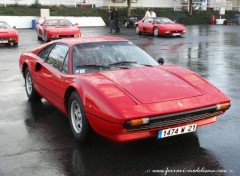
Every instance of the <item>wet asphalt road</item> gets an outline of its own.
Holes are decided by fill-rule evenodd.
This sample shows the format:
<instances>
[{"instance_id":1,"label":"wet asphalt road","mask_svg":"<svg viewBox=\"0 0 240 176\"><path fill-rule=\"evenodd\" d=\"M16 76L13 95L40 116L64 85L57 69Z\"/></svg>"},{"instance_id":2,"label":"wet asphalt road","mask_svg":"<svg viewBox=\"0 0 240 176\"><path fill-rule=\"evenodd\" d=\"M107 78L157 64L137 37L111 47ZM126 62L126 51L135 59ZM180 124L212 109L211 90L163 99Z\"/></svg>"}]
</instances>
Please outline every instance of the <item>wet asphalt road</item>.
<instances>
[{"instance_id":1,"label":"wet asphalt road","mask_svg":"<svg viewBox=\"0 0 240 176\"><path fill-rule=\"evenodd\" d=\"M78 144L72 136L67 118L50 104L45 101L34 103L28 102L25 92L23 79L19 71L18 60L22 52L40 45L34 29L19 30L20 40L18 47L10 47L0 46L0 176L17 176L21 175L28 176L58 175L101 176L113 176L189 175L240 175L240 113L239 109L240 99L240 59L239 55L240 45L240 26L188 26L187 36L180 38L168 38L162 37L158 38L148 35L137 36L132 29L122 29L121 34L112 34L129 39L156 59L163 57L166 63L176 64L189 68L204 77L232 98L232 106L224 115L220 116L215 124L210 125L199 128L195 133L178 136L161 140L150 139L125 143L116 143L95 135L90 143L83 145ZM83 36L95 35L108 35L107 28L103 27L81 29ZM179 173L169 173L174 171Z\"/></svg>"}]
</instances>

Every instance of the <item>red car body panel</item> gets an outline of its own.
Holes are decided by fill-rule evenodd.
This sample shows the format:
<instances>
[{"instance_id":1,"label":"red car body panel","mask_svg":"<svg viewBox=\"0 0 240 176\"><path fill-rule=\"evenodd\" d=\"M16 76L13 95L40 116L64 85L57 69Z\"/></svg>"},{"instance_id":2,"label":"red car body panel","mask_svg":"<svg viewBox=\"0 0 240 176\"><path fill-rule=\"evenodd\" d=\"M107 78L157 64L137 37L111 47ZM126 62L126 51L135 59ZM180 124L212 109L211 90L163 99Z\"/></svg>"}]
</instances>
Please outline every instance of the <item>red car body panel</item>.
<instances>
[{"instance_id":1,"label":"red car body panel","mask_svg":"<svg viewBox=\"0 0 240 176\"><path fill-rule=\"evenodd\" d=\"M135 28L137 26L139 26L140 32L153 34L154 28L158 28L159 35L166 35L175 36L176 34L179 35L184 35L186 32L186 27L185 27L182 25L177 23L165 24L160 24L152 22L141 21L137 21L135 24Z\"/></svg>"},{"instance_id":2,"label":"red car body panel","mask_svg":"<svg viewBox=\"0 0 240 176\"><path fill-rule=\"evenodd\" d=\"M0 43L18 43L19 38L19 34L18 34L17 30L13 29L14 28L6 29L1 29L0 27Z\"/></svg>"},{"instance_id":3,"label":"red car body panel","mask_svg":"<svg viewBox=\"0 0 240 176\"><path fill-rule=\"evenodd\" d=\"M147 117L163 116L170 114L194 111L200 109L216 106L220 103L230 103L230 99L223 93L203 78L188 69L173 65L162 65L151 67L137 67L129 69L123 69L100 72L80 74L73 74L70 66L69 74L63 74L46 63L36 55L42 49L55 42L50 42L31 51L22 54L19 61L21 70L23 74L27 66L31 73L34 87L38 93L55 106L66 115L68 114L67 105L67 93L69 89L74 88L78 93L81 98L89 122L92 128L98 133L108 138L118 141L126 141L157 136L158 130L195 123L199 126L210 124L216 121L216 114L210 115L206 118L202 119L198 119L188 122L184 122L177 124L140 130L128 130L124 126L128 120L137 119ZM103 41L127 41L123 39L112 37L91 37L93 38L65 39L55 41L66 43L69 47L69 65L72 65L72 47L76 44ZM37 64L41 64L43 69L36 71ZM225 112L225 110L217 113L219 115Z\"/></svg>"}]
</instances>

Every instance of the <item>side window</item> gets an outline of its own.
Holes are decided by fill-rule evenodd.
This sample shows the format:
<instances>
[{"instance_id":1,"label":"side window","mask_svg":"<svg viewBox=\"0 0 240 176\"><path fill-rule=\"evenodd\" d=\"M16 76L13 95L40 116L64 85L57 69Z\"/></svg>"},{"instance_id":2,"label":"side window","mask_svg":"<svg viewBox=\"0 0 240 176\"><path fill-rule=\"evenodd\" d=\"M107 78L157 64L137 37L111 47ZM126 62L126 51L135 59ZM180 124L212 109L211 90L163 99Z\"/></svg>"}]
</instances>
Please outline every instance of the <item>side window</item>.
<instances>
[{"instance_id":1,"label":"side window","mask_svg":"<svg viewBox=\"0 0 240 176\"><path fill-rule=\"evenodd\" d=\"M62 71L63 68L64 67L68 64L66 60L66 64L65 61L65 59L68 55L68 49L69 49L67 45L61 44L56 44L51 51L49 55L47 60L45 61L48 63L53 67L60 71ZM67 68L64 68L65 71L62 72L64 72L67 70L65 69Z\"/></svg>"},{"instance_id":2,"label":"side window","mask_svg":"<svg viewBox=\"0 0 240 176\"><path fill-rule=\"evenodd\" d=\"M153 19L148 19L148 23L152 23L153 21Z\"/></svg>"},{"instance_id":3,"label":"side window","mask_svg":"<svg viewBox=\"0 0 240 176\"><path fill-rule=\"evenodd\" d=\"M49 46L38 53L38 57L39 57L44 60L46 60L53 46L54 45L51 45Z\"/></svg>"}]
</instances>

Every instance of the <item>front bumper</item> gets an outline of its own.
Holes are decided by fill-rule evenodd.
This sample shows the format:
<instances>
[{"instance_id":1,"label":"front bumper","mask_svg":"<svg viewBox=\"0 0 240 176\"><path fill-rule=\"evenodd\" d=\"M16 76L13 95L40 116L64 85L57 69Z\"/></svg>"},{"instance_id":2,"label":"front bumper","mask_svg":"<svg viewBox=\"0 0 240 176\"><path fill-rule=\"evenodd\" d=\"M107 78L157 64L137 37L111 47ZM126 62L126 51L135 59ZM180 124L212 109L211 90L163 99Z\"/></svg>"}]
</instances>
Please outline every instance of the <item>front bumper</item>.
<instances>
[{"instance_id":1,"label":"front bumper","mask_svg":"<svg viewBox=\"0 0 240 176\"><path fill-rule=\"evenodd\" d=\"M178 123L174 125L169 125L162 127L156 127L145 129L141 129L129 131L130 130L125 129L124 125L112 123L99 118L92 115L87 114L88 119L91 125L95 132L105 137L118 142L124 142L136 140L140 139L156 137L157 140L158 131L161 130L192 124L197 124L197 128L198 127L216 122L217 118L216 116L210 117L204 119L191 121L182 123Z\"/></svg>"}]
</instances>

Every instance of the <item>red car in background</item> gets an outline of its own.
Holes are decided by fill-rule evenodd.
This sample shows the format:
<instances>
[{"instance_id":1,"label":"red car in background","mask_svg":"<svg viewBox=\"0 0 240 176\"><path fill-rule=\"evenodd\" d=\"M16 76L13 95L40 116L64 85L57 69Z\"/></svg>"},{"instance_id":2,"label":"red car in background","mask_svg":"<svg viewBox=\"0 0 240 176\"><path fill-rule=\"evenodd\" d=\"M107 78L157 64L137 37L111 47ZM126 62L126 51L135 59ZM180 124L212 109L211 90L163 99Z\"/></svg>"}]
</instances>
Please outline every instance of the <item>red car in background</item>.
<instances>
[{"instance_id":1,"label":"red car in background","mask_svg":"<svg viewBox=\"0 0 240 176\"><path fill-rule=\"evenodd\" d=\"M133 140L153 137L160 139L167 137L193 132L199 127L216 122L217 116L223 114L230 106L230 99L223 93L203 78L186 68L174 65L163 64L163 58L157 62L141 49L126 39L110 37L84 37L76 39L64 39L50 42L32 50L24 53L19 57L20 69L25 80L25 85L26 93L30 101L40 100L43 97L69 117L70 124L73 134L79 141L83 142L88 136L90 129L103 136L116 141L129 141Z\"/></svg>"},{"instance_id":2,"label":"red car in background","mask_svg":"<svg viewBox=\"0 0 240 176\"><path fill-rule=\"evenodd\" d=\"M11 28L10 25L6 24L8 23L4 21L0 21L0 44L8 44L6 45L14 44L12 45L16 46L18 45L19 35L16 29L15 29L16 27Z\"/></svg>"},{"instance_id":3,"label":"red car in background","mask_svg":"<svg viewBox=\"0 0 240 176\"><path fill-rule=\"evenodd\" d=\"M136 34L140 35L143 33L148 33L152 34L157 37L158 36L181 36L185 34L186 33L186 29L183 25L176 23L165 17L156 17L154 18L149 18L142 21L142 20L135 23Z\"/></svg>"},{"instance_id":4,"label":"red car in background","mask_svg":"<svg viewBox=\"0 0 240 176\"><path fill-rule=\"evenodd\" d=\"M38 37L38 39L42 39L45 42L47 42L54 39L69 38L76 38L81 37L81 32L78 26L78 24L73 25L69 20L65 19L55 19L52 18L48 19L44 19L46 20L42 23L37 25L36 29Z\"/></svg>"}]
</instances>

